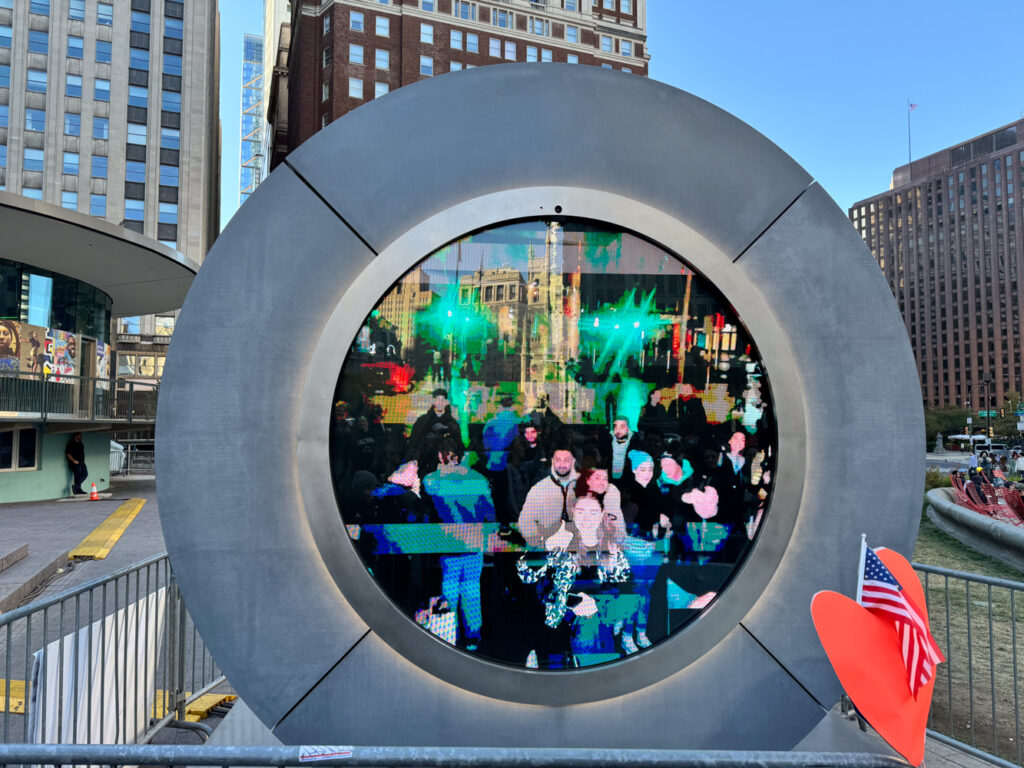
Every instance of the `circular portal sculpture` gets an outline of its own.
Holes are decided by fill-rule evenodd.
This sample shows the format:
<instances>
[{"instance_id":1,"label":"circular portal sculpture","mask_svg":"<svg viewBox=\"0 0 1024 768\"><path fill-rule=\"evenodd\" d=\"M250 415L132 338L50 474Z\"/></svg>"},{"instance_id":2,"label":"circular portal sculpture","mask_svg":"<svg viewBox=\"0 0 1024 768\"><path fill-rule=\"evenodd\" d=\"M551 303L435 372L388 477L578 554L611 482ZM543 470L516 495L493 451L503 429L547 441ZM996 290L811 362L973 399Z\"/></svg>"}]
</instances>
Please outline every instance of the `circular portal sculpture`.
<instances>
[{"instance_id":1,"label":"circular portal sculpture","mask_svg":"<svg viewBox=\"0 0 1024 768\"><path fill-rule=\"evenodd\" d=\"M924 430L914 361L895 303L868 250L826 194L787 156L748 126L704 101L656 82L592 67L540 64L480 68L429 79L365 105L314 136L263 182L215 244L185 301L165 370L159 414L160 508L167 546L190 612L222 669L253 711L287 743L789 749L809 732L840 693L811 625L809 599L817 589L854 590L859 534L909 552L919 518Z\"/></svg>"}]
</instances>

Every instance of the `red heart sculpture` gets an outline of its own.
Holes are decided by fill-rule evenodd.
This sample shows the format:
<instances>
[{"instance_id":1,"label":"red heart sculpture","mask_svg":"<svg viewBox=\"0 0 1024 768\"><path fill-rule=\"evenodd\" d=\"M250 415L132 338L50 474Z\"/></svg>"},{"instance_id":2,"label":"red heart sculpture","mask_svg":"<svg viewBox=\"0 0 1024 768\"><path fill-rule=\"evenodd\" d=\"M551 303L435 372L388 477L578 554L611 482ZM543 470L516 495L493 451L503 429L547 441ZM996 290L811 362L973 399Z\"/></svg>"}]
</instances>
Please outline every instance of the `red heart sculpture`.
<instances>
[{"instance_id":1,"label":"red heart sculpture","mask_svg":"<svg viewBox=\"0 0 1024 768\"><path fill-rule=\"evenodd\" d=\"M827 655L844 689L859 712L888 744L914 766L921 765L924 756L926 726L935 677L919 690L916 699L911 695L906 671L893 623L876 616L852 600L836 592L821 591L812 598L811 609L814 624ZM909 562L893 550L877 549L876 554L900 583L911 600L919 607L925 606L924 593L918 578Z\"/></svg>"}]
</instances>

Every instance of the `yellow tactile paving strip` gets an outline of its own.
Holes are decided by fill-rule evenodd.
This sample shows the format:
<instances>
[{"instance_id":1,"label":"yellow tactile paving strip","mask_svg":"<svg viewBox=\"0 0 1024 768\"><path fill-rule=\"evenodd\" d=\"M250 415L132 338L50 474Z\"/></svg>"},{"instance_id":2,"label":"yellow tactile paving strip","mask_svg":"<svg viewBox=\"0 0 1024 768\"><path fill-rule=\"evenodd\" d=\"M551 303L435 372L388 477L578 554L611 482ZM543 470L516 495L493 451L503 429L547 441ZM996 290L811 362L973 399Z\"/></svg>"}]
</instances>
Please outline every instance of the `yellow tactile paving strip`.
<instances>
[{"instance_id":1,"label":"yellow tactile paving strip","mask_svg":"<svg viewBox=\"0 0 1024 768\"><path fill-rule=\"evenodd\" d=\"M227 694L209 693L201 696L187 705L186 714L186 721L197 722L207 717L212 709L226 702L234 701L238 696ZM26 710L26 685L24 681L14 680L10 682L10 713L24 714ZM161 718L165 715L165 704L170 697L164 690L157 690L152 712L152 717ZM0 713L7 712L7 693L8 681L0 679ZM188 692L186 696L192 695Z\"/></svg>"},{"instance_id":2,"label":"yellow tactile paving strip","mask_svg":"<svg viewBox=\"0 0 1024 768\"><path fill-rule=\"evenodd\" d=\"M140 511L147 500L139 498L133 498L123 503L97 527L85 537L83 541L70 551L70 559L104 559Z\"/></svg>"},{"instance_id":3,"label":"yellow tactile paving strip","mask_svg":"<svg viewBox=\"0 0 1024 768\"><path fill-rule=\"evenodd\" d=\"M10 710L7 709L7 693L8 681L0 679L0 713L9 711L11 713L24 713L26 710L26 704L25 700L26 688L24 681L15 680L10 682Z\"/></svg>"},{"instance_id":4,"label":"yellow tactile paving strip","mask_svg":"<svg viewBox=\"0 0 1024 768\"><path fill-rule=\"evenodd\" d=\"M236 700L237 696L226 694L209 693L199 697L194 701L187 705L185 721L197 722L207 717L212 709L223 703ZM151 717L160 718L164 717L167 698L165 691L157 690Z\"/></svg>"}]
</instances>

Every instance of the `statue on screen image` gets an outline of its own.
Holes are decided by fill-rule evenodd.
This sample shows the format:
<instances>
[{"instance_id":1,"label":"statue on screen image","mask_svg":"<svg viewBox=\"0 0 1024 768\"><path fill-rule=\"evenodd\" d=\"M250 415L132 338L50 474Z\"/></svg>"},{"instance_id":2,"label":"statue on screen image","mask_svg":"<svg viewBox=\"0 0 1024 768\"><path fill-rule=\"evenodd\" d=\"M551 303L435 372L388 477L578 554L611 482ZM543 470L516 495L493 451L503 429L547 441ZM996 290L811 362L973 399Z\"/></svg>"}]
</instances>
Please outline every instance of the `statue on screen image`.
<instances>
[{"instance_id":1,"label":"statue on screen image","mask_svg":"<svg viewBox=\"0 0 1024 768\"><path fill-rule=\"evenodd\" d=\"M607 663L641 652L694 621L729 581L755 541L768 510L776 442L770 390L753 342L727 302L683 260L629 233L584 221L525 221L474 233L436 250L408 271L375 306L347 354L331 416L331 466L341 513L355 550L378 585L408 617L439 639L469 653L514 666L563 669Z\"/></svg>"}]
</instances>

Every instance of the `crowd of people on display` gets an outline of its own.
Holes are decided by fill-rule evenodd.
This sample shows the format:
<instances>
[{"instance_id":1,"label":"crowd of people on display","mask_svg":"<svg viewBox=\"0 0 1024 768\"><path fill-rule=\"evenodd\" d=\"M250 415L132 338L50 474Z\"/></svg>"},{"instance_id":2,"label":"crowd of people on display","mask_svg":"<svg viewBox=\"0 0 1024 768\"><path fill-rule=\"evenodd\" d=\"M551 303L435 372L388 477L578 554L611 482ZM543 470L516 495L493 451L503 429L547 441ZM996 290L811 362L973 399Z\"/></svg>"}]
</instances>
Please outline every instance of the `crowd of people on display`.
<instances>
[{"instance_id":1,"label":"crowd of people on display","mask_svg":"<svg viewBox=\"0 0 1024 768\"><path fill-rule=\"evenodd\" d=\"M543 398L527 413L517 411L512 396L499 396L489 421L462 427L443 388L433 389L431 407L410 427L384 424L380 408L369 401L337 404L332 429L332 467L343 520L364 562L388 595L411 617L449 643L509 663L548 668L579 666L610 660L642 650L674 630L712 600L749 547L764 514L773 472L772 421L765 413L748 426L738 416L722 424L709 424L700 399L686 383L667 407L656 390L635 423L620 415L609 426L565 425Z\"/></svg>"}]
</instances>

